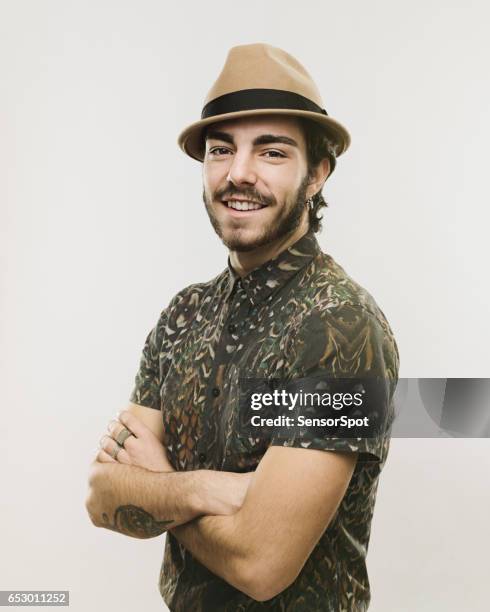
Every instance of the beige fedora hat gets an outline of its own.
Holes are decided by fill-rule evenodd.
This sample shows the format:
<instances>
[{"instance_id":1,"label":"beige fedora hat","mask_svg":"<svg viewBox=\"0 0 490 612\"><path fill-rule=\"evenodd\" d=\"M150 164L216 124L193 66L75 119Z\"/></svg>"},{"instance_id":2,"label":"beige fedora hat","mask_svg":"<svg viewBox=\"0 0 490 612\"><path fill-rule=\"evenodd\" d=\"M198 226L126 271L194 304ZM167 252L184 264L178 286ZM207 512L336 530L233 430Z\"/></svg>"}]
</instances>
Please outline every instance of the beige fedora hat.
<instances>
[{"instance_id":1,"label":"beige fedora hat","mask_svg":"<svg viewBox=\"0 0 490 612\"><path fill-rule=\"evenodd\" d=\"M324 129L331 141L337 157L346 151L350 143L350 136L346 128L327 114L317 87L306 69L293 57L285 51L267 44L258 43L236 46L229 50L223 69L205 99L200 120L191 124L182 131L178 138L178 144L185 153L197 160L203 161L204 145L202 138L204 128L210 124L241 117L273 113L283 115L304 117L315 122Z\"/></svg>"}]
</instances>

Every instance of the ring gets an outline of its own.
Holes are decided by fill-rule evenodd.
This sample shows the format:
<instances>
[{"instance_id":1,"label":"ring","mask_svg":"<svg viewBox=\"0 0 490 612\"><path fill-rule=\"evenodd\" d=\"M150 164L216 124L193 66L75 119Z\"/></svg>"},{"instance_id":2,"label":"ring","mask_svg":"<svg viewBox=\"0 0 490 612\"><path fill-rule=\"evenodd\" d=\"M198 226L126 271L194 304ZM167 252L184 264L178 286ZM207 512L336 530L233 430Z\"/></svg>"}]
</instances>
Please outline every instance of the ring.
<instances>
[{"instance_id":1,"label":"ring","mask_svg":"<svg viewBox=\"0 0 490 612\"><path fill-rule=\"evenodd\" d=\"M124 427L115 438L115 441L122 447L124 446L124 442L128 439L127 438L134 435L130 430Z\"/></svg>"},{"instance_id":2,"label":"ring","mask_svg":"<svg viewBox=\"0 0 490 612\"><path fill-rule=\"evenodd\" d=\"M117 461L117 456L122 447L118 445L116 445L113 449L110 454L111 455L113 459Z\"/></svg>"}]
</instances>

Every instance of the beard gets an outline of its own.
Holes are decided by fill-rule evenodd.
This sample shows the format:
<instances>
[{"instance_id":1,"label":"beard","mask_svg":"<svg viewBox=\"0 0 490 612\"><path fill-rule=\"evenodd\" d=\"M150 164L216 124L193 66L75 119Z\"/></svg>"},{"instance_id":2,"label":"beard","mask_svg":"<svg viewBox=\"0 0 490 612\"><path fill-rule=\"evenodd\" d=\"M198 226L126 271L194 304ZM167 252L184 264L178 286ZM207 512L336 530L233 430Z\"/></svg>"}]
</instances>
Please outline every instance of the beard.
<instances>
[{"instance_id":1,"label":"beard","mask_svg":"<svg viewBox=\"0 0 490 612\"><path fill-rule=\"evenodd\" d=\"M223 225L218 219L213 210L212 202L204 190L202 196L212 227L228 249L239 252L247 252L266 245L293 233L300 224L306 205L306 193L310 177L306 175L295 193L287 201L275 218L270 222L252 239L244 238L242 229L231 229L224 234ZM249 190L239 191L229 184L229 187L216 193L216 200L221 201L223 197L237 195L238 193L244 197L248 197L253 200L263 202L270 206L277 206L275 198L266 199L262 196Z\"/></svg>"}]
</instances>

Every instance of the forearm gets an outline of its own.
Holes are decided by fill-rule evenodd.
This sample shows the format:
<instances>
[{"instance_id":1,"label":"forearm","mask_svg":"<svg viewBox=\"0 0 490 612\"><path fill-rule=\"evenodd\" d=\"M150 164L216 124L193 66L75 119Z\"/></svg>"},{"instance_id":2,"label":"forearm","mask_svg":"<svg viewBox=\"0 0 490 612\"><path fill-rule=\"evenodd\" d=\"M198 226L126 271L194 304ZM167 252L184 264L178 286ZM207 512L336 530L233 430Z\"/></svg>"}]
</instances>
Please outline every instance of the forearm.
<instances>
[{"instance_id":1,"label":"forearm","mask_svg":"<svg viewBox=\"0 0 490 612\"><path fill-rule=\"evenodd\" d=\"M295 530L293 525L285 525L273 518L275 513L270 511L266 506L258 506L253 499L246 503L235 513L229 516L203 516L180 526L169 528L169 532L203 565L234 587L257 601L267 601L288 587L297 576L314 547L314 541L305 556L294 544L290 532ZM248 491L253 489L253 481Z\"/></svg>"},{"instance_id":2,"label":"forearm","mask_svg":"<svg viewBox=\"0 0 490 612\"><path fill-rule=\"evenodd\" d=\"M169 532L175 536L186 549L190 551L196 559L214 573L236 588L250 596L255 597L253 589L253 574L254 564L252 560L253 552L240 521L240 513L228 516L204 516L180 526L171 528Z\"/></svg>"},{"instance_id":3,"label":"forearm","mask_svg":"<svg viewBox=\"0 0 490 612\"><path fill-rule=\"evenodd\" d=\"M152 472L136 466L97 462L92 465L89 483L90 487L86 506L92 521L97 526L107 528L135 538L148 538L155 537L166 531L169 526L176 526L187 522L202 514L205 510L204 496L201 484L203 471L175 472Z\"/></svg>"}]
</instances>

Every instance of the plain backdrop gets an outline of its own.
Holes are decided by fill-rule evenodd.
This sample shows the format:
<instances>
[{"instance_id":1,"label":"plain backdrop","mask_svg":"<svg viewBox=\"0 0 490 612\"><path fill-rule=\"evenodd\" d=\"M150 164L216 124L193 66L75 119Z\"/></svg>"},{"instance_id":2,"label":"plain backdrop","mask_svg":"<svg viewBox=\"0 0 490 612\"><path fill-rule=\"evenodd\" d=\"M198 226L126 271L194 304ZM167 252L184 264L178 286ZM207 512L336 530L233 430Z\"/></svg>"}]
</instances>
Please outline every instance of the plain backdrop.
<instances>
[{"instance_id":1,"label":"plain backdrop","mask_svg":"<svg viewBox=\"0 0 490 612\"><path fill-rule=\"evenodd\" d=\"M164 539L136 540L93 527L84 509L88 466L108 421L128 401L145 337L172 296L189 283L209 280L225 268L227 252L211 228L201 200L201 165L185 156L175 145L179 130L199 118L204 97L220 71L230 46L261 41L286 49L306 66L321 90L326 110L352 132L352 144L323 190L328 203L320 244L353 278L372 293L389 320L399 344L402 377L488 377L490 329L488 144L490 133L488 6L487 1L304 1L190 2L82 0L1 0L0 5L0 233L1 278L0 329L2 382L0 553L0 589L70 589L72 610L164 611L157 586ZM379 486L368 559L373 612L445 612L488 609L488 523L490 454L488 440L394 440Z\"/></svg>"}]
</instances>

